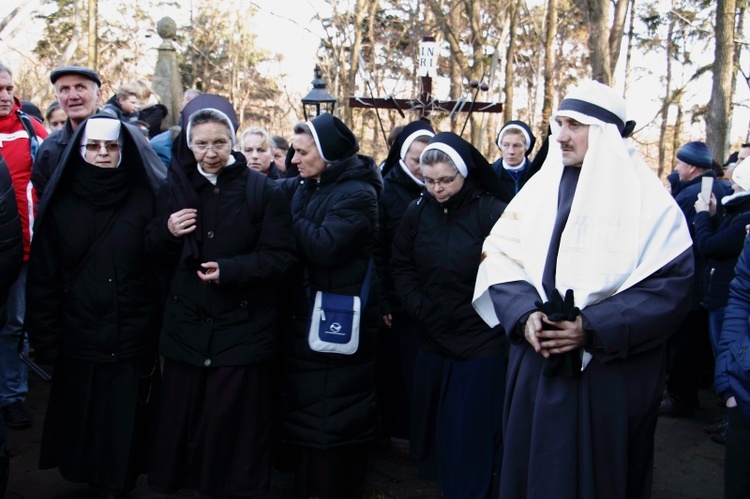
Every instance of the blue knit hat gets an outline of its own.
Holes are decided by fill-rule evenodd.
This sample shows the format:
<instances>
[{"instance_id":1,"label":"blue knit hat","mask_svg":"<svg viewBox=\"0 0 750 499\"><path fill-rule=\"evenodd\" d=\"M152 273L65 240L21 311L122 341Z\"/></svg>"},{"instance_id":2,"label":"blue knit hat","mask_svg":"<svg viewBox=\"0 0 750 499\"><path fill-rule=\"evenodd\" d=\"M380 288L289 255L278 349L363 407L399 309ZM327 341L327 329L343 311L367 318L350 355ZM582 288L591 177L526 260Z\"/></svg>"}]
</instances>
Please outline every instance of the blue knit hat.
<instances>
[{"instance_id":1,"label":"blue knit hat","mask_svg":"<svg viewBox=\"0 0 750 499\"><path fill-rule=\"evenodd\" d=\"M694 141L685 144L677 151L677 158L687 164L705 169L713 169L713 159L711 151L704 142Z\"/></svg>"}]
</instances>

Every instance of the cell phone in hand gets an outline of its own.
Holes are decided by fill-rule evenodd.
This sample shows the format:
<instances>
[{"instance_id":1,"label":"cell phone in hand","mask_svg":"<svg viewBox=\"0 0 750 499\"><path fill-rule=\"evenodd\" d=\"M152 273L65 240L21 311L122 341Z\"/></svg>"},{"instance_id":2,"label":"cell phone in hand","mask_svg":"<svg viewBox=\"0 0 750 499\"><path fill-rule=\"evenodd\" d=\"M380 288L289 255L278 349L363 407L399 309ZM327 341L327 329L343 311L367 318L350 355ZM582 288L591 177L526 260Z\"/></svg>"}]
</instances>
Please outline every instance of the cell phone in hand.
<instances>
[{"instance_id":1,"label":"cell phone in hand","mask_svg":"<svg viewBox=\"0 0 750 499\"><path fill-rule=\"evenodd\" d=\"M701 196L704 201L708 204L710 203L711 193L712 193L712 189L714 178L707 176L702 177L701 192Z\"/></svg>"}]
</instances>

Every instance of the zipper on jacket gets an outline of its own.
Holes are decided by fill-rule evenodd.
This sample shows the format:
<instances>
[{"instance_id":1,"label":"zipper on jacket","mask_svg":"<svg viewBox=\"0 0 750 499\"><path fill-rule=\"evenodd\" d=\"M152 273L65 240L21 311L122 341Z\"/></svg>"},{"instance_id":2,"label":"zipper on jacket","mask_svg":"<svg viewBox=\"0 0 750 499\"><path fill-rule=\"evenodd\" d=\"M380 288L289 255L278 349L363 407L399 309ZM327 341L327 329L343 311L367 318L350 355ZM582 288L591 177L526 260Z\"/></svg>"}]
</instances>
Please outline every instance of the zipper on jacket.
<instances>
[{"instance_id":1,"label":"zipper on jacket","mask_svg":"<svg viewBox=\"0 0 750 499\"><path fill-rule=\"evenodd\" d=\"M712 283L713 276L716 269L717 268L711 268L710 272L709 273L709 278L708 283L707 294L709 294L710 295Z\"/></svg>"}]
</instances>

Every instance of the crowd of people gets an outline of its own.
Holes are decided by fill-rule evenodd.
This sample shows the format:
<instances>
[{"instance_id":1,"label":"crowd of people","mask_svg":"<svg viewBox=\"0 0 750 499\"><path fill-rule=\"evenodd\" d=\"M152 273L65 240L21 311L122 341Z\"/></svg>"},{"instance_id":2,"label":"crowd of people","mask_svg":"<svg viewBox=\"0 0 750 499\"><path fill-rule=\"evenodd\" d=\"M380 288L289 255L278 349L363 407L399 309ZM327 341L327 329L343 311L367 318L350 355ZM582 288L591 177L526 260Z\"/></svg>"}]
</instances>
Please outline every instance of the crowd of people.
<instances>
[{"instance_id":1,"label":"crowd of people","mask_svg":"<svg viewBox=\"0 0 750 499\"><path fill-rule=\"evenodd\" d=\"M326 113L294 126L291 143L257 125L241 130L233 104L221 96L186 90L178 126L162 130L166 109L143 81L124 85L104 104L99 73L77 65L57 68L49 75L57 99L45 111L25 111L14 92L11 69L0 64L0 400L5 427L23 429L33 422L24 407L27 374L18 351L53 371L42 437L39 468L56 468L67 481L88 484L100 497L128 497L142 473L154 491L165 495L192 488L204 497L251 497L269 490L272 467L294 474L294 493L303 498L353 498L365 485L370 444L380 437L406 443L420 477L437 481L445 498L650 498L657 417L693 417L702 367L715 364L716 394L727 407L727 418L716 425L726 448L726 497L747 497L750 460L750 377L746 366L750 334L750 249L745 233L750 217L750 144L744 144L731 168L722 168L703 141L682 145L667 189L632 146L625 100L608 86L588 81L570 90L551 118L549 135L532 159L536 139L528 124L515 119L502 126L495 141L502 157L491 164L472 144L421 119L393 129L384 162L360 154L358 137L338 118Z\"/></svg>"}]
</instances>

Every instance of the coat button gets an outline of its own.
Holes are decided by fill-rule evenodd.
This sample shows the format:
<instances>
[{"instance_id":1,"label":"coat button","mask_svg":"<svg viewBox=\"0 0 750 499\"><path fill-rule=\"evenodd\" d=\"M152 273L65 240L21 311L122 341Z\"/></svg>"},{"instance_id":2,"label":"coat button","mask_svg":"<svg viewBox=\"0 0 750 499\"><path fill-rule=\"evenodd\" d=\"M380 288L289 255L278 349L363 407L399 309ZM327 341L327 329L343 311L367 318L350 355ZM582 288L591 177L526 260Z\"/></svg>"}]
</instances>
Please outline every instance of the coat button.
<instances>
[{"instance_id":1,"label":"coat button","mask_svg":"<svg viewBox=\"0 0 750 499\"><path fill-rule=\"evenodd\" d=\"M209 367L211 364L212 363L210 359L206 359L203 364L204 364L205 367Z\"/></svg>"},{"instance_id":2,"label":"coat button","mask_svg":"<svg viewBox=\"0 0 750 499\"><path fill-rule=\"evenodd\" d=\"M242 300L240 304L240 305L242 308L246 308L248 304L249 303L245 300Z\"/></svg>"},{"instance_id":3,"label":"coat button","mask_svg":"<svg viewBox=\"0 0 750 499\"><path fill-rule=\"evenodd\" d=\"M214 193L215 194L219 194L220 191L220 187L214 187L213 191Z\"/></svg>"},{"instance_id":4,"label":"coat button","mask_svg":"<svg viewBox=\"0 0 750 499\"><path fill-rule=\"evenodd\" d=\"M112 283L110 282L114 281L110 278L108 280L108 282Z\"/></svg>"},{"instance_id":5,"label":"coat button","mask_svg":"<svg viewBox=\"0 0 750 499\"><path fill-rule=\"evenodd\" d=\"M178 301L178 296L176 295L173 296L173 301L176 302Z\"/></svg>"},{"instance_id":6,"label":"coat button","mask_svg":"<svg viewBox=\"0 0 750 499\"><path fill-rule=\"evenodd\" d=\"M213 231L209 231L207 234L207 237L210 239L214 237L214 233Z\"/></svg>"}]
</instances>

